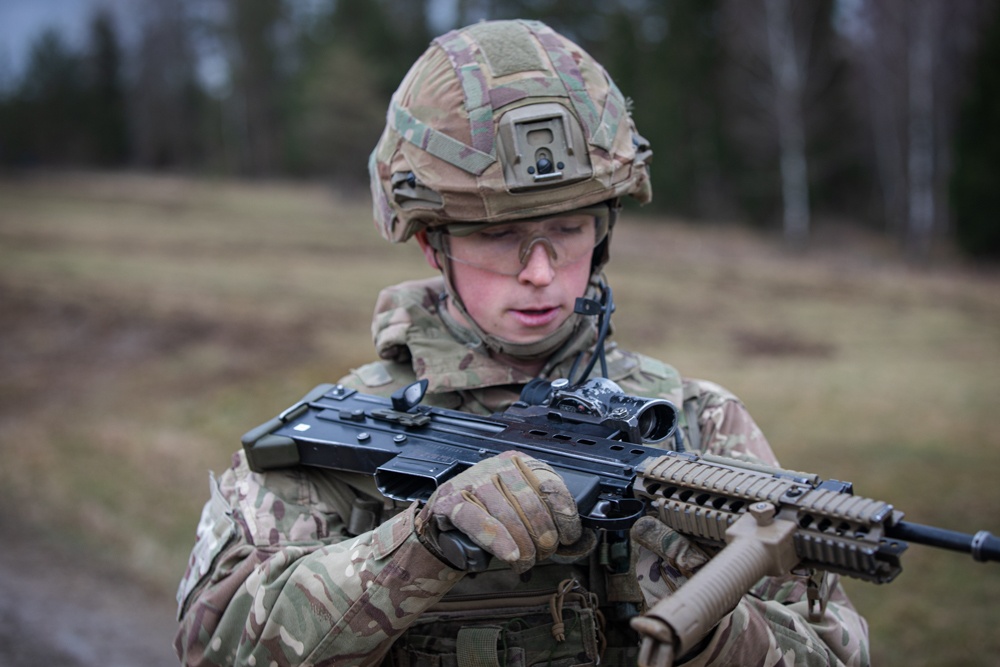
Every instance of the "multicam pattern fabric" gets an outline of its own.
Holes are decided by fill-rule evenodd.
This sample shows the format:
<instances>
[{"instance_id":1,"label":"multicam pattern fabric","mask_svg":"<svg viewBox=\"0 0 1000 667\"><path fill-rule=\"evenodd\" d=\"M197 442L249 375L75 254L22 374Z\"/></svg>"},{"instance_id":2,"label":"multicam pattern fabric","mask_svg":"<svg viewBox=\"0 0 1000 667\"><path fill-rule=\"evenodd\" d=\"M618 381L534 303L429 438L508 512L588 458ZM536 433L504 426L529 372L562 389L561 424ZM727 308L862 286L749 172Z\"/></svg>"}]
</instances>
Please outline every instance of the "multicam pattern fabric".
<instances>
[{"instance_id":1,"label":"multicam pattern fabric","mask_svg":"<svg viewBox=\"0 0 1000 667\"><path fill-rule=\"evenodd\" d=\"M539 21L488 21L439 36L411 68L393 97L387 115L387 125L368 162L376 226L387 240L403 242L424 225L461 221L502 221L557 213L629 195L643 203L652 199L647 167L652 155L647 142L637 133L624 96L598 62L578 46ZM576 149L589 163L589 177L571 182L548 181L539 191L512 193L498 147L499 121L504 114L528 104L551 103L565 108L571 123L579 124L580 144ZM398 191L400 174L412 178L409 189Z\"/></svg>"},{"instance_id":2,"label":"multicam pattern fabric","mask_svg":"<svg viewBox=\"0 0 1000 667\"><path fill-rule=\"evenodd\" d=\"M576 58L565 40L539 21L519 21L515 22L498 22L452 31L434 40L433 44L441 48L455 71L464 95L463 107L468 118L471 146L422 122L404 106L394 100L389 115L391 126L408 142L474 175L479 175L496 160L494 110L533 97L564 97L576 113L587 135L587 141L609 152L621 120L627 116L626 103L621 93L608 77L607 94L603 108L598 108L588 90ZM532 72L531 77L491 87L486 74L487 70L496 79L523 72ZM536 48L529 36L534 36L547 57L548 63L534 53ZM502 53L504 57L490 58L493 53Z\"/></svg>"},{"instance_id":3,"label":"multicam pattern fabric","mask_svg":"<svg viewBox=\"0 0 1000 667\"><path fill-rule=\"evenodd\" d=\"M504 566L472 577L447 567L426 549L414 533L416 507L399 507L379 496L368 478L305 468L256 475L238 452L231 468L219 477L205 511L190 565L178 591L181 625L174 645L185 665L379 665L385 660L406 660L415 665L476 663L492 645L507 645L503 657L521 664L635 664L635 646L616 627L627 627L625 620L601 622L610 613L609 601L633 604L636 611L667 595L698 567L697 561L679 556L683 542L671 540L678 557L665 559L639 547L631 570L596 576L608 568L595 561L566 562L556 559L536 566L520 577ZM379 299L372 331L382 360L354 371L342 381L364 392L385 395L421 376L431 382L425 402L485 414L507 407L527 379L453 337L436 314L442 281L410 282L385 291ZM867 628L834 577L825 613L819 622L808 621L807 578L790 576L762 579L722 621L689 665L868 665ZM665 398L690 407L703 448L715 453L776 463L769 445L738 399L714 384L681 378L671 366L615 347L609 351L609 374L628 393ZM358 498L376 498L383 506L381 525L355 536L348 533L349 518ZM546 370L550 378L565 376L581 347L553 360ZM566 585L580 592L576 599L558 597ZM577 651L558 638L580 644Z\"/></svg>"}]
</instances>

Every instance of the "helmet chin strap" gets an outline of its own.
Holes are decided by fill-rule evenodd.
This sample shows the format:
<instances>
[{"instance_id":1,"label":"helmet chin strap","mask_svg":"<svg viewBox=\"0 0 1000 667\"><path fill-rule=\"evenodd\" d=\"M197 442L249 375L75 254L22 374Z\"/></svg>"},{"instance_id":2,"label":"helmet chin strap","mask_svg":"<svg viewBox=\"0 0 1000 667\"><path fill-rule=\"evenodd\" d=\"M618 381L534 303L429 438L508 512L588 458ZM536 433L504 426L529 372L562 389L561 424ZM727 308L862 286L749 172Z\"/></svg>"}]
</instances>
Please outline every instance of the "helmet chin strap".
<instances>
[{"instance_id":1,"label":"helmet chin strap","mask_svg":"<svg viewBox=\"0 0 1000 667\"><path fill-rule=\"evenodd\" d=\"M598 333L593 355L579 379L575 378L578 363L582 359L583 353L578 354L571 369L569 380L572 385L582 383L588 379L596 362L600 360L602 377L608 378L608 372L605 349L605 342L610 330L610 322L611 316L615 309L612 292L603 275L598 275L596 287L600 294L599 299L592 298L589 289L586 297L576 299L575 313L590 316L597 316L597 325Z\"/></svg>"}]
</instances>

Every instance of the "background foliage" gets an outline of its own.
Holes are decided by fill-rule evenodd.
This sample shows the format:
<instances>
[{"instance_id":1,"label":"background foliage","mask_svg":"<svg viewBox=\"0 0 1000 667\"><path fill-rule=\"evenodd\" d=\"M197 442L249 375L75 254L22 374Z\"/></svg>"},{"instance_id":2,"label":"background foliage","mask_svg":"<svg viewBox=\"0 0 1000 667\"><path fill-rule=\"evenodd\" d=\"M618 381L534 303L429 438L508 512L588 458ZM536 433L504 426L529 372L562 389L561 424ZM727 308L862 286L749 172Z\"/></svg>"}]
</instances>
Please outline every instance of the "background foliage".
<instances>
[{"instance_id":1,"label":"background foliage","mask_svg":"<svg viewBox=\"0 0 1000 667\"><path fill-rule=\"evenodd\" d=\"M416 0L404 3L381 0L139 0L126 12L94 14L87 46L73 51L56 31L38 37L26 66L0 100L0 165L95 165L248 176L292 176L330 179L344 189L364 186L366 157L381 131L389 95L434 34L483 18L539 18L571 36L604 63L633 104L639 128L654 146L654 209L706 221L737 220L782 230L790 244L806 243L814 220L834 219L883 231L917 259L926 261L938 239L958 238L961 248L976 256L996 256L1000 242L988 185L1000 159L989 128L998 121L995 55L997 13L986 0L583 0Z\"/></svg>"}]
</instances>

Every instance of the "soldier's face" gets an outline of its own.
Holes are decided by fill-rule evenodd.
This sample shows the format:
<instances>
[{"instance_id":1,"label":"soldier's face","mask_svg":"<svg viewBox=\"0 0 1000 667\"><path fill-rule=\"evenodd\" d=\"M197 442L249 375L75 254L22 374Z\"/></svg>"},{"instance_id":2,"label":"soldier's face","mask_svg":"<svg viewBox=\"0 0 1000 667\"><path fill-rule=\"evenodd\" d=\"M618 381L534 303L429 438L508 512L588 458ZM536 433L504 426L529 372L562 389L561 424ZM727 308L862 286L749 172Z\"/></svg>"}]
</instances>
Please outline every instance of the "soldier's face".
<instances>
[{"instance_id":1,"label":"soldier's face","mask_svg":"<svg viewBox=\"0 0 1000 667\"><path fill-rule=\"evenodd\" d=\"M519 343L535 343L555 332L573 312L576 298L583 296L589 283L592 253L588 252L573 261L557 263L552 256L551 245L540 242L530 246L520 271L514 275L507 275L459 261L450 262L452 281L468 313L483 330L504 340ZM464 244L474 244L476 239L456 236L448 239L452 255L463 256ZM438 267L434 251L423 239L421 244L432 266ZM585 233L590 235L592 249L594 232L592 219L587 219ZM449 301L450 312L461 321L461 314L452 308Z\"/></svg>"}]
</instances>

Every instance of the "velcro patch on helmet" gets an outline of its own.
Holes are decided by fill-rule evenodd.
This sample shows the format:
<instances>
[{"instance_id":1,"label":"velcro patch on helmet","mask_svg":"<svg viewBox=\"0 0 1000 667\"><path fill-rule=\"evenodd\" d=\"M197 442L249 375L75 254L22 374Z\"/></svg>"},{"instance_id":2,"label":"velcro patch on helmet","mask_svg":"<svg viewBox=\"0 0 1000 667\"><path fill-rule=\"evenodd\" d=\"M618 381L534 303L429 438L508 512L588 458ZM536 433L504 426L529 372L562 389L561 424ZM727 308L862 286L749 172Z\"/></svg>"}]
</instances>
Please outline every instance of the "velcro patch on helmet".
<instances>
[{"instance_id":1,"label":"velcro patch on helmet","mask_svg":"<svg viewBox=\"0 0 1000 667\"><path fill-rule=\"evenodd\" d=\"M478 44L493 77L497 78L520 72L548 69L538 53L535 43L530 34L521 24L510 22L479 23L470 27L468 32Z\"/></svg>"}]
</instances>

